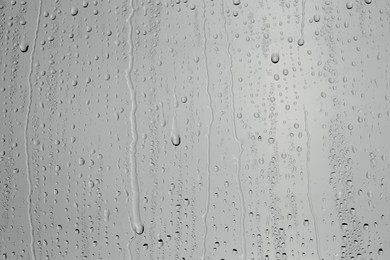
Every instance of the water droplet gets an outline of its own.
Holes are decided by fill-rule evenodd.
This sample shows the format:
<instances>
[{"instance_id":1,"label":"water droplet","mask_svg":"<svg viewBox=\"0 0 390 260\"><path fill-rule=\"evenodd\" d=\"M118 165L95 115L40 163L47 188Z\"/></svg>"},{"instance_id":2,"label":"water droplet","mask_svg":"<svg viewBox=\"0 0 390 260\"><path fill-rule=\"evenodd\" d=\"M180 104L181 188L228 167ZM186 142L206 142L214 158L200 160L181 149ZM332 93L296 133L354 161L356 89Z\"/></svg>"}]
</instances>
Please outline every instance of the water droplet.
<instances>
[{"instance_id":1,"label":"water droplet","mask_svg":"<svg viewBox=\"0 0 390 260\"><path fill-rule=\"evenodd\" d=\"M144 244L143 245L143 249L146 250L148 249L148 244L146 243Z\"/></svg>"},{"instance_id":2,"label":"water droplet","mask_svg":"<svg viewBox=\"0 0 390 260\"><path fill-rule=\"evenodd\" d=\"M143 234L144 230L144 225L140 224L136 224L135 227L135 232L139 235Z\"/></svg>"},{"instance_id":3,"label":"water droplet","mask_svg":"<svg viewBox=\"0 0 390 260\"><path fill-rule=\"evenodd\" d=\"M29 45L26 43L20 43L19 47L22 52L24 53L28 51Z\"/></svg>"},{"instance_id":4,"label":"water droplet","mask_svg":"<svg viewBox=\"0 0 390 260\"><path fill-rule=\"evenodd\" d=\"M301 37L298 41L298 45L301 46L305 45L304 44L304 39L302 38Z\"/></svg>"},{"instance_id":5,"label":"water droplet","mask_svg":"<svg viewBox=\"0 0 390 260\"><path fill-rule=\"evenodd\" d=\"M72 7L71 10L71 14L72 16L76 16L78 13L78 9L76 7Z\"/></svg>"},{"instance_id":6,"label":"water droplet","mask_svg":"<svg viewBox=\"0 0 390 260\"><path fill-rule=\"evenodd\" d=\"M279 53L272 53L271 57L271 61L274 63L278 63L279 61Z\"/></svg>"},{"instance_id":7,"label":"water droplet","mask_svg":"<svg viewBox=\"0 0 390 260\"><path fill-rule=\"evenodd\" d=\"M174 134L171 138L172 144L175 146L179 146L181 141L181 139L179 135L178 134Z\"/></svg>"},{"instance_id":8,"label":"water droplet","mask_svg":"<svg viewBox=\"0 0 390 260\"><path fill-rule=\"evenodd\" d=\"M84 165L85 163L85 159L83 158L79 158L78 163L80 166Z\"/></svg>"},{"instance_id":9,"label":"water droplet","mask_svg":"<svg viewBox=\"0 0 390 260\"><path fill-rule=\"evenodd\" d=\"M181 139L177 125L176 118L174 117L172 122L171 135L171 141L174 146L179 146L181 142Z\"/></svg>"},{"instance_id":10,"label":"water droplet","mask_svg":"<svg viewBox=\"0 0 390 260\"><path fill-rule=\"evenodd\" d=\"M161 248L164 244L162 239L159 239L158 242L158 247Z\"/></svg>"}]
</instances>

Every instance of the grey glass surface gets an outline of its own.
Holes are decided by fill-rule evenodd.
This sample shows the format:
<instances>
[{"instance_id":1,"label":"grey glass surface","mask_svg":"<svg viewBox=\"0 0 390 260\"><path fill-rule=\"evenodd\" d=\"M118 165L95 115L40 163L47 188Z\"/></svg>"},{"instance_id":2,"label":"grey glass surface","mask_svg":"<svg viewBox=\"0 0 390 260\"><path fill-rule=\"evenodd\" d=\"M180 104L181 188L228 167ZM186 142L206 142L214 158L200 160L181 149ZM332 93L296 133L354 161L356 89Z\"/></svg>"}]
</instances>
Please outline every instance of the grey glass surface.
<instances>
[{"instance_id":1,"label":"grey glass surface","mask_svg":"<svg viewBox=\"0 0 390 260\"><path fill-rule=\"evenodd\" d=\"M390 2L385 0L278 0L24 0L0 0L0 259L163 259L346 260L390 260L390 138L389 68L390 64Z\"/></svg>"}]
</instances>

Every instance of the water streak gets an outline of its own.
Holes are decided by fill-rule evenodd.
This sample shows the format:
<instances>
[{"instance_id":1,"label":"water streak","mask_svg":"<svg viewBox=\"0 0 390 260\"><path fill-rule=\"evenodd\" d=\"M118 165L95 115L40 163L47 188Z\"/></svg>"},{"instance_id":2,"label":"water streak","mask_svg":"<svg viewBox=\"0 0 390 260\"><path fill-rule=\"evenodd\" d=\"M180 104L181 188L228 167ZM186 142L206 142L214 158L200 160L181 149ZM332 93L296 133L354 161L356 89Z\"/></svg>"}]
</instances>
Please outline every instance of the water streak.
<instances>
[{"instance_id":1,"label":"water streak","mask_svg":"<svg viewBox=\"0 0 390 260\"><path fill-rule=\"evenodd\" d=\"M229 35L227 29L227 20L225 14L224 3L222 0L222 10L224 18L224 28L228 45L227 50L229 58L229 69L231 84L230 88L231 96L231 103L232 111L231 115L233 132L234 134L234 138L239 147L239 150L236 158L237 160L237 169L236 173L237 183L239 188L239 192L241 204L241 214L240 218L241 226L242 253L241 258L246 259L246 252L245 219L246 212L245 207L245 202L243 193L242 189L241 178L240 173L241 175L241 158L243 151L243 146L242 142L238 138L237 131L237 127L235 122L235 118L236 112L234 99L235 99L233 87L233 78L232 65L233 61L232 60L232 56L230 50L231 44L229 39Z\"/></svg>"},{"instance_id":2,"label":"water streak","mask_svg":"<svg viewBox=\"0 0 390 260\"><path fill-rule=\"evenodd\" d=\"M304 33L305 17L305 10L306 0L302 0L302 13L301 28L301 39L302 43L300 44L303 44L304 40Z\"/></svg>"},{"instance_id":3,"label":"water streak","mask_svg":"<svg viewBox=\"0 0 390 260\"><path fill-rule=\"evenodd\" d=\"M132 192L132 214L133 212L132 224L134 231L138 234L142 234L144 231L144 226L141 220L140 212L139 207L139 193L138 174L136 164L136 147L138 139L135 114L137 110L136 96L135 89L131 76L134 61L133 50L133 46L131 37L132 33L132 19L135 12L133 5L133 1L130 1L131 12L129 17L127 21L129 25L129 37L128 42L129 46L129 63L127 79L127 84L130 91L131 104L131 108L130 119L131 129L132 141L130 145L130 163L131 167L130 172Z\"/></svg>"},{"instance_id":4,"label":"water streak","mask_svg":"<svg viewBox=\"0 0 390 260\"><path fill-rule=\"evenodd\" d=\"M32 204L31 206L33 189L31 173L29 165L29 161L28 148L29 150L28 142L29 144L28 136L28 132L29 120L31 111L32 99L32 93L33 95L31 79L33 71L34 57L38 35L40 19L42 7L42 0L39 0L38 6L38 10L35 29L32 49L30 59L30 69L28 79L28 100L26 116L25 125L24 139L25 145L26 167L28 186L28 195L27 199L28 207L28 219L30 227L30 237L31 241L30 248L33 260L37 259L36 258L36 254L34 246L35 245L34 230L32 215Z\"/></svg>"},{"instance_id":5,"label":"water streak","mask_svg":"<svg viewBox=\"0 0 390 260\"><path fill-rule=\"evenodd\" d=\"M205 259L207 250L206 243L208 230L207 225L207 217L209 212L210 202L210 176L211 178L210 169L210 142L211 128L213 124L214 118L212 106L212 102L209 83L209 71L206 50L207 46L206 27L206 20L207 22L206 13L206 5L205 0L203 0L203 12L204 22L203 20L204 44L203 53L204 59L204 63L206 71L206 89L208 100L208 107L210 111L211 119L209 125L207 129L207 195L206 208L205 213L201 216L205 227L205 231L203 239L203 254L201 258L202 260Z\"/></svg>"},{"instance_id":6,"label":"water streak","mask_svg":"<svg viewBox=\"0 0 390 260\"><path fill-rule=\"evenodd\" d=\"M311 139L310 134L308 128L308 122L307 115L308 117L308 112L305 107L303 107L304 111L305 131L307 138L307 153L306 164L307 180L308 178L307 187L307 196L312 217L313 217L315 231L316 241L316 247L317 251L318 259L323 259L321 258L320 249L320 243L318 235L317 221L316 219L312 201L311 182L311 176L309 164L310 160L310 145Z\"/></svg>"}]
</instances>

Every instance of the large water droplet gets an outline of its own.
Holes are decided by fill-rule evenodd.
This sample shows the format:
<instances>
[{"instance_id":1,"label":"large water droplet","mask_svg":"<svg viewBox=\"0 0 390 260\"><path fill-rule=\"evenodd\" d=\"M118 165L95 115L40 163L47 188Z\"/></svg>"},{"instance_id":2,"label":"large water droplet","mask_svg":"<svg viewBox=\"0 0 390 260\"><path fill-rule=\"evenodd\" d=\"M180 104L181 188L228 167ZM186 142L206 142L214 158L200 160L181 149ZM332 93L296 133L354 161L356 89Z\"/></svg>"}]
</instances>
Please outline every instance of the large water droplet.
<instances>
[{"instance_id":1,"label":"large water droplet","mask_svg":"<svg viewBox=\"0 0 390 260\"><path fill-rule=\"evenodd\" d=\"M28 51L29 45L26 43L20 43L19 47L22 52L24 53Z\"/></svg>"},{"instance_id":2,"label":"large water droplet","mask_svg":"<svg viewBox=\"0 0 390 260\"><path fill-rule=\"evenodd\" d=\"M275 52L276 53L272 53L271 57L271 61L274 63L278 63L279 61L279 53Z\"/></svg>"},{"instance_id":3,"label":"large water droplet","mask_svg":"<svg viewBox=\"0 0 390 260\"><path fill-rule=\"evenodd\" d=\"M174 134L171 138L172 144L175 146L179 146L181 141L180 135L178 134Z\"/></svg>"},{"instance_id":4,"label":"large water droplet","mask_svg":"<svg viewBox=\"0 0 390 260\"><path fill-rule=\"evenodd\" d=\"M71 10L71 14L72 16L76 16L78 13L78 9L76 7L72 7Z\"/></svg>"},{"instance_id":5,"label":"large water droplet","mask_svg":"<svg viewBox=\"0 0 390 260\"><path fill-rule=\"evenodd\" d=\"M301 37L298 41L298 45L301 46L305 45L304 44L304 39L302 38Z\"/></svg>"},{"instance_id":6,"label":"large water droplet","mask_svg":"<svg viewBox=\"0 0 390 260\"><path fill-rule=\"evenodd\" d=\"M135 224L135 232L139 235L143 234L144 230L144 225L140 224Z\"/></svg>"}]
</instances>

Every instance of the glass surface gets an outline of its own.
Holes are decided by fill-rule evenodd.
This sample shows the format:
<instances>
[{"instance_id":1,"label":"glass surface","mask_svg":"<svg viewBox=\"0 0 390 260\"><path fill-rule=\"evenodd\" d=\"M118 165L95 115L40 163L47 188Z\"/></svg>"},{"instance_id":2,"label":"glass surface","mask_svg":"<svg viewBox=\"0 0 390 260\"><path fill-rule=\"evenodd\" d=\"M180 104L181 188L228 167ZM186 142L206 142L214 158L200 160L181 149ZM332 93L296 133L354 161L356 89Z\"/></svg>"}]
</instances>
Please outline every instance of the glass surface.
<instances>
[{"instance_id":1,"label":"glass surface","mask_svg":"<svg viewBox=\"0 0 390 260\"><path fill-rule=\"evenodd\" d=\"M0 0L0 259L92 259L229 260L233 259L264 260L390 260L390 89L390 2L385 0L225 0Z\"/></svg>"}]
</instances>

